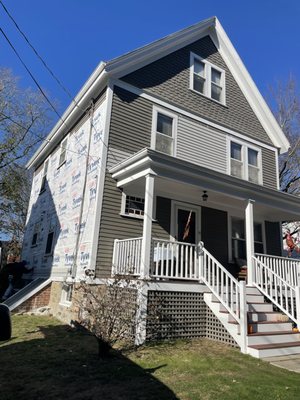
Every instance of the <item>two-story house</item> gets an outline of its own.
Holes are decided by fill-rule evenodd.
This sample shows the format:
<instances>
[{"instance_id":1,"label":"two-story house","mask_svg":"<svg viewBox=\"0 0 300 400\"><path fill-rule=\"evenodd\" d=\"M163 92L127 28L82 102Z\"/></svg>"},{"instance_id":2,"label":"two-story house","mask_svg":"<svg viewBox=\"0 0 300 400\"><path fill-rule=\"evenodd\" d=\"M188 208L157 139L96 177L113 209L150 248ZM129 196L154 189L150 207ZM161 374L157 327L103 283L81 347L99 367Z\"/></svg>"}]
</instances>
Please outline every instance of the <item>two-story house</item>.
<instances>
[{"instance_id":1,"label":"two-story house","mask_svg":"<svg viewBox=\"0 0 300 400\"><path fill-rule=\"evenodd\" d=\"M244 351L259 357L300 352L300 334L292 331L292 325L300 322L299 279L297 275L298 261L282 258L281 221L299 220L300 206L298 197L279 192L278 155L288 150L289 144L218 20L214 17L204 21L98 66L38 151L33 156L28 165L34 173L23 252L23 257L35 268L34 277L38 283L23 296L23 301L47 286L53 313L67 320L74 282L86 278L95 284L103 284L115 274L124 274L141 283L137 295L139 307L136 342L141 343L156 330L157 337L207 337L236 344ZM156 299L162 300L164 317L155 323L146 317ZM238 280L242 268L248 282Z\"/></svg>"}]
</instances>

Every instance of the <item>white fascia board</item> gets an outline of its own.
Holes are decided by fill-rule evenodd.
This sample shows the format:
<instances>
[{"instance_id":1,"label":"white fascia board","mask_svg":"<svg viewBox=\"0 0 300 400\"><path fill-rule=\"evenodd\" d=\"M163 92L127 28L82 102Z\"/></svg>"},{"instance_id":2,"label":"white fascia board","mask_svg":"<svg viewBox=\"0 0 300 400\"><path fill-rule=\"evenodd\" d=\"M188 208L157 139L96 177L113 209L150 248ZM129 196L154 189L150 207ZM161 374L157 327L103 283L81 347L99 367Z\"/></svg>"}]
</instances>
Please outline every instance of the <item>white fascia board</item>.
<instances>
[{"instance_id":1,"label":"white fascia board","mask_svg":"<svg viewBox=\"0 0 300 400\"><path fill-rule=\"evenodd\" d=\"M169 156L151 149L145 149L135 154L114 167L114 178L119 181L122 179L125 183L129 183L131 177L136 176L140 172L148 168L157 176L194 185L225 194L240 200L247 200L253 197L257 202L282 211L293 209L293 213L286 212L293 215L298 218L300 214L300 206L299 197L255 184L215 171Z\"/></svg>"},{"instance_id":2,"label":"white fascia board","mask_svg":"<svg viewBox=\"0 0 300 400\"><path fill-rule=\"evenodd\" d=\"M85 112L85 108L89 106L90 101L98 90L100 89L101 85L105 83L107 78L107 74L105 70L105 63L101 62L81 89L75 98L51 131L48 136L44 139L42 144L27 163L25 168L30 168L41 162L44 157L60 142L62 138L68 131L80 116Z\"/></svg>"},{"instance_id":3,"label":"white fascia board","mask_svg":"<svg viewBox=\"0 0 300 400\"><path fill-rule=\"evenodd\" d=\"M211 29L215 26L216 17L212 17L179 31L151 43L126 54L109 61L106 66L106 69L113 77L118 78L138 69L163 57L170 53L175 51L209 34Z\"/></svg>"},{"instance_id":4,"label":"white fascia board","mask_svg":"<svg viewBox=\"0 0 300 400\"><path fill-rule=\"evenodd\" d=\"M216 33L211 36L220 53L233 75L235 79L263 127L266 131L273 142L275 146L279 148L281 153L288 151L290 144L288 140L278 124L275 118L258 89L238 54L223 28L218 19L216 19L215 30Z\"/></svg>"}]
</instances>

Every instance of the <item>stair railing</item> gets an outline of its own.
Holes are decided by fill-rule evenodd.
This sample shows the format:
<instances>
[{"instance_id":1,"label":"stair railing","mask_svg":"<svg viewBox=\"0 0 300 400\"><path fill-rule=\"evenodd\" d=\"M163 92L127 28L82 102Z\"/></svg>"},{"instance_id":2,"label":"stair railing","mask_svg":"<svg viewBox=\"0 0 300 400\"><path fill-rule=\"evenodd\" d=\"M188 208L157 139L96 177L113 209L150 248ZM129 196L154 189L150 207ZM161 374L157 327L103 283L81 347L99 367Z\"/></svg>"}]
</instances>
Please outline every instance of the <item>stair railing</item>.
<instances>
[{"instance_id":1,"label":"stair railing","mask_svg":"<svg viewBox=\"0 0 300 400\"><path fill-rule=\"evenodd\" d=\"M246 287L245 282L243 281L239 282L203 247L203 243L199 242L199 258L200 280L206 284L213 294L240 326L241 344L241 351L246 353L247 321Z\"/></svg>"},{"instance_id":2,"label":"stair railing","mask_svg":"<svg viewBox=\"0 0 300 400\"><path fill-rule=\"evenodd\" d=\"M300 330L300 287L291 283L290 274L284 273L279 269L274 270L273 265L269 266L262 261L261 257L253 256L254 276L254 285L277 307L287 315L292 320L296 323Z\"/></svg>"}]
</instances>

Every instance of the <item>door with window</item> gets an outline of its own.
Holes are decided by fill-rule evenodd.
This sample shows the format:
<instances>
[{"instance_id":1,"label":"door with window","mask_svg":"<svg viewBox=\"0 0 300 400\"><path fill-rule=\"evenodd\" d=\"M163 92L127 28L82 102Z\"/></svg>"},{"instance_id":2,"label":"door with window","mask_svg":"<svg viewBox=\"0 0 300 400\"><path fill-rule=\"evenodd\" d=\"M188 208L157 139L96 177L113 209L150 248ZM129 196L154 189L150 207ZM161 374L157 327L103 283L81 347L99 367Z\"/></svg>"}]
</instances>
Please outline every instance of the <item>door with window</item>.
<instances>
[{"instance_id":1,"label":"door with window","mask_svg":"<svg viewBox=\"0 0 300 400\"><path fill-rule=\"evenodd\" d=\"M175 212L175 241L180 243L177 244L176 265L179 276L185 278L195 276L197 265L197 250L196 246L199 240L199 231L198 233L199 226L198 221L200 213L197 207L190 207L189 205L179 204L175 204L174 210Z\"/></svg>"}]
</instances>

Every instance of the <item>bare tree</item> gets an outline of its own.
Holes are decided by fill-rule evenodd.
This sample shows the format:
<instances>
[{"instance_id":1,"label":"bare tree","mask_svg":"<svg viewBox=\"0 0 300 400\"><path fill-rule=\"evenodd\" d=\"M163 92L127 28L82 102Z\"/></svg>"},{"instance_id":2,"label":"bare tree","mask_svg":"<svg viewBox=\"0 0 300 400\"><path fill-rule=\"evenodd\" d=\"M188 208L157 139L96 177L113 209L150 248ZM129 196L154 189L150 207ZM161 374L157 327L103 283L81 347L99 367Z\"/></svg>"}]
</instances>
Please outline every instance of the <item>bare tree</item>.
<instances>
[{"instance_id":1,"label":"bare tree","mask_svg":"<svg viewBox=\"0 0 300 400\"><path fill-rule=\"evenodd\" d=\"M282 191L298 195L300 192L300 93L297 88L296 81L291 75L285 83L278 82L276 86L270 89L272 97L271 104L274 114L281 128L290 142L291 146L288 152L280 156L279 172L280 182L280 187Z\"/></svg>"},{"instance_id":2,"label":"bare tree","mask_svg":"<svg viewBox=\"0 0 300 400\"><path fill-rule=\"evenodd\" d=\"M279 156L279 167L280 189L284 192L296 195L300 195L300 93L295 78L290 76L286 82L278 82L277 85L270 89L271 97L270 105L277 120L281 128L287 137L291 145L287 153ZM283 223L283 239L287 241L288 237L292 236L291 240L298 244L297 234L300 230L300 222L297 221L292 223ZM290 247L287 242L286 245L291 253Z\"/></svg>"},{"instance_id":3,"label":"bare tree","mask_svg":"<svg viewBox=\"0 0 300 400\"><path fill-rule=\"evenodd\" d=\"M0 166L0 170L13 163L20 162L24 163L36 148L37 144L44 138L45 130L49 123L49 108L45 100L41 94L30 89L23 89L18 86L18 80L9 69L0 68Z\"/></svg>"},{"instance_id":4,"label":"bare tree","mask_svg":"<svg viewBox=\"0 0 300 400\"><path fill-rule=\"evenodd\" d=\"M23 167L25 163L31 156L45 136L47 128L50 122L50 110L46 101L40 93L29 89L21 89L18 83L18 80L9 69L0 68L0 233L5 234L17 243L22 241L30 189L30 176Z\"/></svg>"},{"instance_id":5,"label":"bare tree","mask_svg":"<svg viewBox=\"0 0 300 400\"><path fill-rule=\"evenodd\" d=\"M76 290L75 301L78 307L78 322L92 334L97 339L98 345L98 353L99 357L104 357L108 355L111 348L117 342L123 342L133 341L136 323L137 301L136 297L137 293L136 289L132 288L128 279L120 277L112 280L109 283L101 285L95 285L83 283Z\"/></svg>"}]
</instances>

